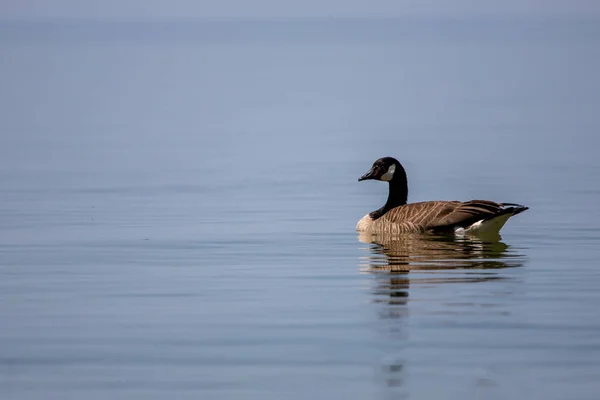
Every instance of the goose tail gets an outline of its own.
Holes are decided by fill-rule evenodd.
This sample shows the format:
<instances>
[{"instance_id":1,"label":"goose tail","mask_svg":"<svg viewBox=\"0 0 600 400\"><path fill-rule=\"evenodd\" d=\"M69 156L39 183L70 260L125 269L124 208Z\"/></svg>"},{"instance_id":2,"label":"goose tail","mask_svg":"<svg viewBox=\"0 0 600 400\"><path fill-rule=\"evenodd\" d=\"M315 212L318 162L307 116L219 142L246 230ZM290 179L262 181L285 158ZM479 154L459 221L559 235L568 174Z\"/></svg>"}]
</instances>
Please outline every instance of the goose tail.
<instances>
[{"instance_id":1,"label":"goose tail","mask_svg":"<svg viewBox=\"0 0 600 400\"><path fill-rule=\"evenodd\" d=\"M513 216L523 212L529 209L529 207L514 203L501 203L501 206L505 208L497 215L501 215L507 213L512 215L510 216Z\"/></svg>"},{"instance_id":2,"label":"goose tail","mask_svg":"<svg viewBox=\"0 0 600 400\"><path fill-rule=\"evenodd\" d=\"M508 219L529 209L529 207L513 203L502 203L500 205L504 208L494 215L476 222L464 229L467 232L488 233L493 232L499 232Z\"/></svg>"}]
</instances>

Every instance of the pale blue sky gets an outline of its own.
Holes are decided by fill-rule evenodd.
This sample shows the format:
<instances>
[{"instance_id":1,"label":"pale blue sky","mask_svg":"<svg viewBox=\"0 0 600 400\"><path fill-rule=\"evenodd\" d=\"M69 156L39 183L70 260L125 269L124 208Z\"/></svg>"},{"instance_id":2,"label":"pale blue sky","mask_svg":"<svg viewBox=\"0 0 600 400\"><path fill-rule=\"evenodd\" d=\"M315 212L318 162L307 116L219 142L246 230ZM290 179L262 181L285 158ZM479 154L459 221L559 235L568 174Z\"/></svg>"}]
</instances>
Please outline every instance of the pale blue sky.
<instances>
[{"instance_id":1,"label":"pale blue sky","mask_svg":"<svg viewBox=\"0 0 600 400\"><path fill-rule=\"evenodd\" d=\"M77 18L124 18L131 19L180 18L231 18L320 17L329 16L350 17L451 16L455 17L468 16L600 16L600 0L408 0L218 0L213 1L199 0L9 0L5 0L0 3L0 14L2 19Z\"/></svg>"}]
</instances>

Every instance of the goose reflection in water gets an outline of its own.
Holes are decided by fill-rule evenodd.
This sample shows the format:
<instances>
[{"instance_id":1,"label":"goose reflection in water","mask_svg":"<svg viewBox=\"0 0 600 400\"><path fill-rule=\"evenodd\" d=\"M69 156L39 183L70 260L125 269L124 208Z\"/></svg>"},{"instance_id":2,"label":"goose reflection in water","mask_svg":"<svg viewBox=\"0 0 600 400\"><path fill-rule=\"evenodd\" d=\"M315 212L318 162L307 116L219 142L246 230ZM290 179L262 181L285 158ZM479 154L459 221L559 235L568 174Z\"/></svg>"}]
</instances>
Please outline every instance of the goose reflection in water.
<instances>
[{"instance_id":1,"label":"goose reflection in water","mask_svg":"<svg viewBox=\"0 0 600 400\"><path fill-rule=\"evenodd\" d=\"M525 257L518 249L503 242L499 235L479 236L435 236L423 234L405 234L392 237L361 233L358 240L368 245L362 248L368 253L360 259L361 272L371 274L370 291L372 303L377 304L377 313L382 322L377 325L377 331L387 339L392 338L379 367L377 377L387 397L407 398L409 394L406 385L407 376L406 371L407 367L404 353L410 329L406 323L410 314L429 313L433 312L437 315L455 315L457 309L450 307L438 291L432 295L436 300L430 303L417 301L413 307L409 305L409 287L434 288L448 283L459 284L467 284L494 281L509 280L511 275L506 269L524 266ZM489 299L469 298L468 303L462 303L461 307L477 309L483 306L491 313ZM420 292L421 296L429 297L426 293Z\"/></svg>"},{"instance_id":2,"label":"goose reflection in water","mask_svg":"<svg viewBox=\"0 0 600 400\"><path fill-rule=\"evenodd\" d=\"M523 266L523 255L502 241L499 235L483 237L477 236L435 236L423 234L408 234L392 236L360 233L359 241L371 245L366 249L370 254L361 258L360 266L361 272L378 274L374 288L375 301L398 305L406 304L408 300L408 290L410 285L435 285L447 283L474 283L505 279L498 270L506 268L514 268Z\"/></svg>"},{"instance_id":3,"label":"goose reflection in water","mask_svg":"<svg viewBox=\"0 0 600 400\"><path fill-rule=\"evenodd\" d=\"M457 269L477 269L481 270L519 267L523 265L522 259L523 255L513 250L501 240L499 235L483 237L475 236L437 236L422 234L409 234L390 236L379 236L375 234L362 233L358 236L360 241L371 245L369 249L370 253L367 257L362 257L361 268L362 272L385 272L392 273L396 272L450 270Z\"/></svg>"}]
</instances>

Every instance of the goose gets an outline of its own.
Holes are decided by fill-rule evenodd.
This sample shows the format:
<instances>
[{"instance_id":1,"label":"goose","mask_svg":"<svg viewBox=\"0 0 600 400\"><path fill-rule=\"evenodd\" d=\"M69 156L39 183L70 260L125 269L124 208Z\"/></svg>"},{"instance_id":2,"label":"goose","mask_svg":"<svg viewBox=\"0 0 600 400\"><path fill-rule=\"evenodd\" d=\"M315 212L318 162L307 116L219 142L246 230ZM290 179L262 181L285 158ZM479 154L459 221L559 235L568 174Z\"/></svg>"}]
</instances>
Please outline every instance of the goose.
<instances>
[{"instance_id":1,"label":"goose","mask_svg":"<svg viewBox=\"0 0 600 400\"><path fill-rule=\"evenodd\" d=\"M356 228L358 232L378 234L431 233L453 233L458 234L469 233L474 234L499 232L509 218L527 210L527 206L511 203L497 203L489 200L453 201L428 201L407 204L408 192L408 185L406 171L399 161L392 157L384 157L375 161L370 170L357 181L372 180L384 181L389 183L389 193L387 201L384 206L366 215L358 221Z\"/></svg>"}]
</instances>

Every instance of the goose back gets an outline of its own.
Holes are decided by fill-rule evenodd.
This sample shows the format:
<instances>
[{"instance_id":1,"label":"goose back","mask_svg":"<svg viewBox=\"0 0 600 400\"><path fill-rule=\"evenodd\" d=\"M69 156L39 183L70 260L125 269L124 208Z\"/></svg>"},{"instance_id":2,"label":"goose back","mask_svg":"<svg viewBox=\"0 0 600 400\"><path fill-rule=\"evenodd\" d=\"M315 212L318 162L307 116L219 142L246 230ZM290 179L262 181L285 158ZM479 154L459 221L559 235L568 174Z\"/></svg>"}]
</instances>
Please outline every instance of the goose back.
<instances>
[{"instance_id":1,"label":"goose back","mask_svg":"<svg viewBox=\"0 0 600 400\"><path fill-rule=\"evenodd\" d=\"M485 200L473 200L468 202L452 201L432 201L413 203L396 207L388 211L379 218L374 218L369 214L362 218L357 225L357 231L362 232L385 233L397 234L419 232L436 232L453 231L458 228L463 228L467 229L474 224L507 214L513 215L526 209L525 207L508 207L504 204Z\"/></svg>"}]
</instances>

